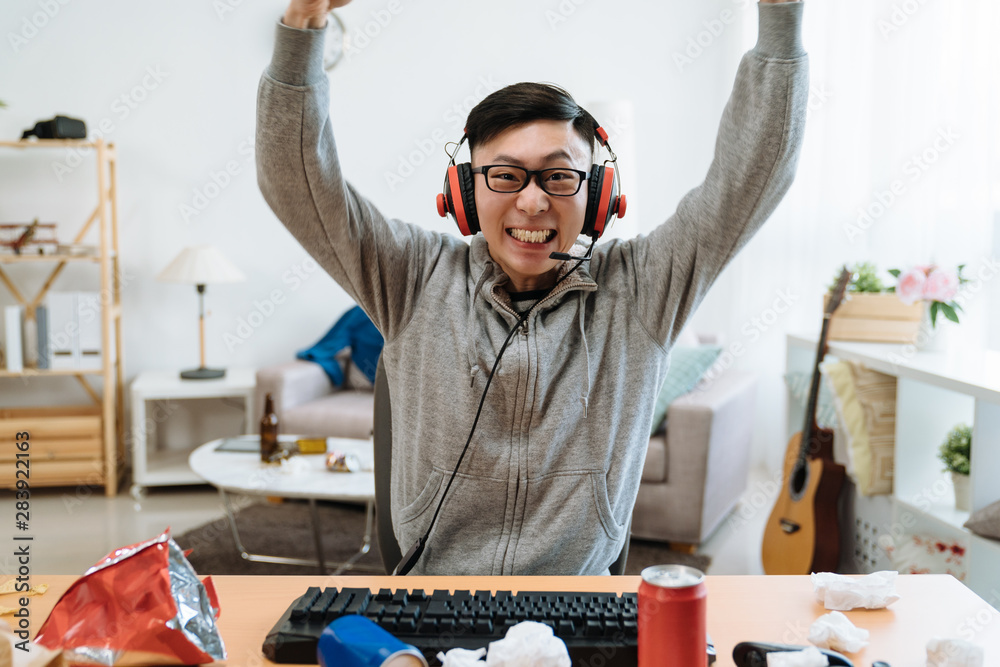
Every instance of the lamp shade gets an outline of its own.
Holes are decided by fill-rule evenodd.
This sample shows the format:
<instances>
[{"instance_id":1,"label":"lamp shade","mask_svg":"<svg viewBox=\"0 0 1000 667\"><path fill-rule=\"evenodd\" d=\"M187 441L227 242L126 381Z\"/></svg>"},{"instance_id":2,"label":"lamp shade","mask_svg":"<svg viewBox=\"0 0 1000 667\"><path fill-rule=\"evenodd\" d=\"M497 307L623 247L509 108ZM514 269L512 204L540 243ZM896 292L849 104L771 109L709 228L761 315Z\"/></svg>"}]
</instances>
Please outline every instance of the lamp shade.
<instances>
[{"instance_id":1,"label":"lamp shade","mask_svg":"<svg viewBox=\"0 0 1000 667\"><path fill-rule=\"evenodd\" d=\"M211 284L237 282L245 280L245 275L212 245L198 245L185 248L156 278L161 281L194 284Z\"/></svg>"}]
</instances>

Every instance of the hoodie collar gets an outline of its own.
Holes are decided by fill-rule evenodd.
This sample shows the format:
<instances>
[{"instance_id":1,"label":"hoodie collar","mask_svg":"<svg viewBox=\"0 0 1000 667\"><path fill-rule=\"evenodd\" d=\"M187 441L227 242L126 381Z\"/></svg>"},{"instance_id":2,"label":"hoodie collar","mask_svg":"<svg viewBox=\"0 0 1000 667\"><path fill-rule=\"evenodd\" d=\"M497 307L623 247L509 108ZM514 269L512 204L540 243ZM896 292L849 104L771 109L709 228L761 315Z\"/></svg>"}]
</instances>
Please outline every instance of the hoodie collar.
<instances>
[{"instance_id":1,"label":"hoodie collar","mask_svg":"<svg viewBox=\"0 0 1000 667\"><path fill-rule=\"evenodd\" d=\"M478 234L471 240L471 254L473 275L478 276L476 292L493 301L516 316L517 314L512 307L506 287L510 280L489 253L488 244L482 234ZM559 285L554 293L545 298L542 305L546 305L560 294L575 290L593 291L597 289L597 285L589 271L589 262L583 262L579 268ZM561 262L558 268L557 279L562 278L578 261L574 259ZM586 252L588 246L577 241L570 251L571 256L582 257Z\"/></svg>"}]
</instances>

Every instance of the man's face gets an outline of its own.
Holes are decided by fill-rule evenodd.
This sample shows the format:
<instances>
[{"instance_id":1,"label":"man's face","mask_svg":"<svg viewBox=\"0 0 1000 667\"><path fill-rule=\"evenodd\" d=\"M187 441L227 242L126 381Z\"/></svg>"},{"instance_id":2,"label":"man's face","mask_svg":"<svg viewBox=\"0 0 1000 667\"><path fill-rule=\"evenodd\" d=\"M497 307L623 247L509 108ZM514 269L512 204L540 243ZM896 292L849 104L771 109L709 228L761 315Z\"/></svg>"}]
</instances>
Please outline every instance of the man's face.
<instances>
[{"instance_id":1,"label":"man's face","mask_svg":"<svg viewBox=\"0 0 1000 667\"><path fill-rule=\"evenodd\" d=\"M586 209L588 184L585 180L576 194L571 196L552 196L540 189L537 176L533 176L525 189L516 193L492 192L486 185L484 174L475 174L475 199L481 230L488 243L490 255L510 278L512 291L525 291L549 287L554 283L556 270L561 261L548 258L551 252L568 252L582 231ZM575 169L589 173L591 165L591 147L573 128L572 121L539 120L507 130L488 142L478 145L472 153L472 167L502 164L537 170L558 167Z\"/></svg>"}]
</instances>

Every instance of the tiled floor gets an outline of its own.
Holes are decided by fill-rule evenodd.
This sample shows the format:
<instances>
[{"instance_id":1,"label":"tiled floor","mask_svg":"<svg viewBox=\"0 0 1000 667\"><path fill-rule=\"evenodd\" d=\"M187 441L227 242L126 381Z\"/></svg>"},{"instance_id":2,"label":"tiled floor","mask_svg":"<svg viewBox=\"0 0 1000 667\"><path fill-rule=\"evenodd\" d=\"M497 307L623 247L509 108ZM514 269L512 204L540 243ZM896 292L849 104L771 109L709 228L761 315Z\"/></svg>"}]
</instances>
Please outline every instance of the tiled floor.
<instances>
[{"instance_id":1,"label":"tiled floor","mask_svg":"<svg viewBox=\"0 0 1000 667\"><path fill-rule=\"evenodd\" d=\"M150 490L139 504L126 491L109 499L98 489L78 491L62 489L40 489L32 491L30 533L34 537L31 560L31 573L36 574L81 574L113 549L154 537L169 526L176 535L221 516L223 511L217 491L209 487L174 487ZM728 517L699 551L713 557L709 574L762 574L759 552L761 536L773 499L761 503L757 475L753 475L743 502ZM13 574L17 567L11 555L0 558L0 574ZM7 520L9 526L14 521L13 507Z\"/></svg>"}]
</instances>

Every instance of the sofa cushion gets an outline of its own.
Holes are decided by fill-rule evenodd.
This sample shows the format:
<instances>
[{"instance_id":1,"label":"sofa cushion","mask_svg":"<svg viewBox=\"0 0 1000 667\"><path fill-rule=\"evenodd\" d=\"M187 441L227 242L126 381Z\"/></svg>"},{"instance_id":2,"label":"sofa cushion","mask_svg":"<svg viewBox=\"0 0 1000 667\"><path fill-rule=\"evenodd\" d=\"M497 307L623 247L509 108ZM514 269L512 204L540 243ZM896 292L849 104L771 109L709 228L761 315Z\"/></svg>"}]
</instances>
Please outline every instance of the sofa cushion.
<instances>
[{"instance_id":1,"label":"sofa cushion","mask_svg":"<svg viewBox=\"0 0 1000 667\"><path fill-rule=\"evenodd\" d=\"M342 390L300 406L286 410L283 415L279 427L282 433L319 437L336 437L369 439L374 421L374 393L369 391L354 391Z\"/></svg>"},{"instance_id":2,"label":"sofa cushion","mask_svg":"<svg viewBox=\"0 0 1000 667\"><path fill-rule=\"evenodd\" d=\"M691 391L715 361L721 352L721 347L716 345L707 345L694 347L674 347L671 351L671 361L667 375L655 403L652 423L651 434L656 434L660 429L666 416L670 403L678 397Z\"/></svg>"},{"instance_id":3,"label":"sofa cushion","mask_svg":"<svg viewBox=\"0 0 1000 667\"><path fill-rule=\"evenodd\" d=\"M667 473L666 439L664 435L657 435L650 438L642 473L641 482L662 483L666 481Z\"/></svg>"}]
</instances>

